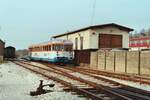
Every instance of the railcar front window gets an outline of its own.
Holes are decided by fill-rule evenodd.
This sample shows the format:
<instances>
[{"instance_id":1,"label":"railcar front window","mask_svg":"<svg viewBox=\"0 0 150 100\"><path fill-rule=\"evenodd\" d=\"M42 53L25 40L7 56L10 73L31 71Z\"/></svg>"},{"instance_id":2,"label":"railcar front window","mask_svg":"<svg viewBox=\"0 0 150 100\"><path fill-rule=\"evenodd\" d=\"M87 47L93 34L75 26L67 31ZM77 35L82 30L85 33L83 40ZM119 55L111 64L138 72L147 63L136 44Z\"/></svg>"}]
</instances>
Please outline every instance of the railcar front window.
<instances>
[{"instance_id":1,"label":"railcar front window","mask_svg":"<svg viewBox=\"0 0 150 100\"><path fill-rule=\"evenodd\" d=\"M53 45L53 50L56 51L62 51L63 49L63 45Z\"/></svg>"},{"instance_id":2,"label":"railcar front window","mask_svg":"<svg viewBox=\"0 0 150 100\"><path fill-rule=\"evenodd\" d=\"M64 47L64 51L72 51L72 45L65 45Z\"/></svg>"}]
</instances>

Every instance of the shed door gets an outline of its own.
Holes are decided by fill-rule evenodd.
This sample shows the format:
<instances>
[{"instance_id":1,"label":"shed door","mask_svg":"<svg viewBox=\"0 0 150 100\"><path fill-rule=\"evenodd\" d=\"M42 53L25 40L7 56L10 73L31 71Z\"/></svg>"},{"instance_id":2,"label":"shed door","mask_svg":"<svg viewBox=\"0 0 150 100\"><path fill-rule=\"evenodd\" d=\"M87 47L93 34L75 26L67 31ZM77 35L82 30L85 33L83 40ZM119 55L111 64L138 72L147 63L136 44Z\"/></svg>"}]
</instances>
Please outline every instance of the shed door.
<instances>
[{"instance_id":1,"label":"shed door","mask_svg":"<svg viewBox=\"0 0 150 100\"><path fill-rule=\"evenodd\" d=\"M112 42L111 47L114 48L121 48L122 46L122 35L112 35L111 40Z\"/></svg>"},{"instance_id":2,"label":"shed door","mask_svg":"<svg viewBox=\"0 0 150 100\"><path fill-rule=\"evenodd\" d=\"M110 48L110 44L111 45L109 41L111 41L111 36L108 34L100 34L99 37L99 48Z\"/></svg>"},{"instance_id":3,"label":"shed door","mask_svg":"<svg viewBox=\"0 0 150 100\"><path fill-rule=\"evenodd\" d=\"M122 46L122 35L118 35L104 34L100 34L99 37L99 48L121 48Z\"/></svg>"}]
</instances>

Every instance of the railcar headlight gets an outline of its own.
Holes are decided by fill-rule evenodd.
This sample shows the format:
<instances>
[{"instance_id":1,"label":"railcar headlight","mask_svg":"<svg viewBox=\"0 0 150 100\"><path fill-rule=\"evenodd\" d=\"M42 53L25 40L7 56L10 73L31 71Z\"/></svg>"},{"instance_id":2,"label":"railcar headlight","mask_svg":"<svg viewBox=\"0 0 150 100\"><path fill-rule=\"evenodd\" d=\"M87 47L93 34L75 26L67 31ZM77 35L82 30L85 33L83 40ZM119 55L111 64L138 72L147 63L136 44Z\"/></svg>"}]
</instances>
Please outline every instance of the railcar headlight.
<instances>
[{"instance_id":1,"label":"railcar headlight","mask_svg":"<svg viewBox=\"0 0 150 100\"><path fill-rule=\"evenodd\" d=\"M71 56L70 59L73 59Z\"/></svg>"}]
</instances>

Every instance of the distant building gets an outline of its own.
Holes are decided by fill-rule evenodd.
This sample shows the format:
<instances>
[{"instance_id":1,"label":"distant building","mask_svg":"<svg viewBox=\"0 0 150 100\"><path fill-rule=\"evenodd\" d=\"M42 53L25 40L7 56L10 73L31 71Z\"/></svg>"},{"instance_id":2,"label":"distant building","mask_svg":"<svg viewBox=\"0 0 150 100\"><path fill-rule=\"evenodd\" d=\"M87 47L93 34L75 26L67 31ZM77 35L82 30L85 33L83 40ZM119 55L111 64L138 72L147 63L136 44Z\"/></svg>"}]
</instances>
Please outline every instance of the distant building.
<instances>
[{"instance_id":1,"label":"distant building","mask_svg":"<svg viewBox=\"0 0 150 100\"><path fill-rule=\"evenodd\" d=\"M89 62L90 56L90 52L94 50L103 49L110 48L108 49L117 48L129 48L129 32L132 31L133 31L133 29L120 25L113 23L108 24L96 25L83 28L73 31L58 35L52 37L58 39L62 39L71 40L73 43L73 49L77 52L75 56L76 57L78 57L77 60L79 59L80 62L87 63L91 63Z\"/></svg>"},{"instance_id":2,"label":"distant building","mask_svg":"<svg viewBox=\"0 0 150 100\"><path fill-rule=\"evenodd\" d=\"M4 53L5 42L1 40L0 41L0 61L3 61Z\"/></svg>"},{"instance_id":3,"label":"distant building","mask_svg":"<svg viewBox=\"0 0 150 100\"><path fill-rule=\"evenodd\" d=\"M129 46L131 49L132 50L137 50L146 49L150 49L150 37L142 37L138 38L130 38L130 41Z\"/></svg>"}]
</instances>

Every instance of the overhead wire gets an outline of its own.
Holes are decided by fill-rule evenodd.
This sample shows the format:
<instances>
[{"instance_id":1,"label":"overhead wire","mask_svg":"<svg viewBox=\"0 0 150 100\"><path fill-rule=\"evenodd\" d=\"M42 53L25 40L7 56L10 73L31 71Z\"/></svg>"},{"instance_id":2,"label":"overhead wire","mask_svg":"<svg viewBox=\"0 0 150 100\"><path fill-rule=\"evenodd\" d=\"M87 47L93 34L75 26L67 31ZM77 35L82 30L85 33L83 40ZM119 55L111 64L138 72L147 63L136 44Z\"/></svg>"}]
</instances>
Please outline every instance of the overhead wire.
<instances>
[{"instance_id":1,"label":"overhead wire","mask_svg":"<svg viewBox=\"0 0 150 100\"><path fill-rule=\"evenodd\" d=\"M92 26L94 23L95 12L96 6L96 0L93 0L92 7L92 9L91 20L90 25Z\"/></svg>"}]
</instances>

